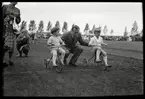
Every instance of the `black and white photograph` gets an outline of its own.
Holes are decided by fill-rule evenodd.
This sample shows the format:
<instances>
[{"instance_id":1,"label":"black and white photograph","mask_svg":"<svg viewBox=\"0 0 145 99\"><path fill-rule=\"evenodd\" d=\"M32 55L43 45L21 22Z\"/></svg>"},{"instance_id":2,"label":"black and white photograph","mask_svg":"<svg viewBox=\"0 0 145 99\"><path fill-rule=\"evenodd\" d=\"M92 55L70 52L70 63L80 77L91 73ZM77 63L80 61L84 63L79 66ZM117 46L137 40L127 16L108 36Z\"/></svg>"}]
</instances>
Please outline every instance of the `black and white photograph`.
<instances>
[{"instance_id":1,"label":"black and white photograph","mask_svg":"<svg viewBox=\"0 0 145 99\"><path fill-rule=\"evenodd\" d=\"M2 2L2 18L3 22L2 45L3 53L2 57L3 61L2 60L3 74L2 72L3 83L2 87L3 91L3 96L20 96L27 97L31 96L60 97L72 97L81 96L86 97L91 96L95 97L104 96L102 97L111 96L122 96L143 95L144 86L143 73L143 2Z\"/></svg>"}]
</instances>

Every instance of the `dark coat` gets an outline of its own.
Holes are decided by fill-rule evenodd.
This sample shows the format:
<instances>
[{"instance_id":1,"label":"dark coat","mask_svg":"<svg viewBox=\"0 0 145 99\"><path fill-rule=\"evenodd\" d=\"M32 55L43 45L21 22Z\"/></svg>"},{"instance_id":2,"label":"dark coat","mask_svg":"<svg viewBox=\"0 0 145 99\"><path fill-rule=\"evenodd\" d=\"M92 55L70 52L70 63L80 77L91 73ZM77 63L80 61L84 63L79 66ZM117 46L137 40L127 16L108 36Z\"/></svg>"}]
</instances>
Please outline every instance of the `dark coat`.
<instances>
[{"instance_id":1,"label":"dark coat","mask_svg":"<svg viewBox=\"0 0 145 99\"><path fill-rule=\"evenodd\" d=\"M84 41L83 40L81 34L82 33L78 33L73 36L75 37L72 37L71 31L66 33L62 36L62 39L66 45L65 46L70 49L71 49L77 46L78 45L76 45L78 41L80 44L80 45L87 46L88 46L88 43Z\"/></svg>"}]
</instances>

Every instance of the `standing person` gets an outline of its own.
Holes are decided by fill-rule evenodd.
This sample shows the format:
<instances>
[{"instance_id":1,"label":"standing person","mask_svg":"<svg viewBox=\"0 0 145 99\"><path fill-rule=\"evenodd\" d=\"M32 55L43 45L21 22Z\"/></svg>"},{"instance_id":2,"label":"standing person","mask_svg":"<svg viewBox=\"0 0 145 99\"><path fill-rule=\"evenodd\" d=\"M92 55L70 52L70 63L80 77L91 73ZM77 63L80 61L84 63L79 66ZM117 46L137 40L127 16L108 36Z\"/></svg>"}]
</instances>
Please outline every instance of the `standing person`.
<instances>
[{"instance_id":1,"label":"standing person","mask_svg":"<svg viewBox=\"0 0 145 99\"><path fill-rule=\"evenodd\" d=\"M107 68L107 67L111 67L111 65L108 65L107 58L107 53L102 49L101 45L103 45L107 46L107 44L103 42L103 39L100 35L101 31L100 28L96 28L95 30L94 28L94 35L95 33L94 37L92 37L89 43L89 45L93 47L93 52L95 52L95 61L96 63L101 62L100 58L100 54L104 55L103 56L103 60L105 64L105 69L104 70L108 69Z\"/></svg>"},{"instance_id":2,"label":"standing person","mask_svg":"<svg viewBox=\"0 0 145 99\"><path fill-rule=\"evenodd\" d=\"M60 46L63 45L64 45L64 43L60 37L59 34L59 28L58 27L54 27L54 29L53 27L51 31L52 35L49 39L48 38L47 45L51 47L51 54L53 55L52 59L53 63L53 66L57 66L56 62L57 56L57 52L60 52L61 54L61 60L60 60L62 64L63 65L64 65L63 60L64 62L65 50Z\"/></svg>"},{"instance_id":3,"label":"standing person","mask_svg":"<svg viewBox=\"0 0 145 99\"><path fill-rule=\"evenodd\" d=\"M18 3L16 2L10 2L10 4L8 5L4 5L2 6L3 14L4 23L3 38L4 47L3 45L4 49L3 47L3 58L4 60L5 53L8 52L9 52L9 64L12 66L14 64L12 58L14 50L14 46L15 36L13 26L14 18L16 18L16 24L19 24L21 20L20 15L20 10L14 6ZM4 66L8 66L8 62L7 64L5 61L3 62Z\"/></svg>"},{"instance_id":4,"label":"standing person","mask_svg":"<svg viewBox=\"0 0 145 99\"><path fill-rule=\"evenodd\" d=\"M81 33L79 32L80 28L76 25L74 25L71 30L70 32L65 33L62 37L62 39L66 45L65 44L66 49L68 49L64 58L64 64L67 64L67 59L70 53L74 54L73 55L69 63L69 65L77 67L75 66L77 66L76 63L79 57L83 51L83 49L79 46L77 44L78 41L81 45L86 46L88 46L88 43L83 41L82 36L81 38Z\"/></svg>"}]
</instances>

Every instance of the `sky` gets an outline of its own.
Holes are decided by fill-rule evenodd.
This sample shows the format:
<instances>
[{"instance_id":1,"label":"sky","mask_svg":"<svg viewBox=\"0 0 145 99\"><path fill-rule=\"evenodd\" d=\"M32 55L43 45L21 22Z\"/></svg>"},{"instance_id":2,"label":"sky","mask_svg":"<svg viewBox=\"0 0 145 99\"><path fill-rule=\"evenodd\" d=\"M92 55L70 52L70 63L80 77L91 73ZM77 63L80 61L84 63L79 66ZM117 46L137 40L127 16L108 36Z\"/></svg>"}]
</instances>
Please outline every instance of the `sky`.
<instances>
[{"instance_id":1,"label":"sky","mask_svg":"<svg viewBox=\"0 0 145 99\"><path fill-rule=\"evenodd\" d=\"M44 31L46 31L46 28L49 21L51 21L53 28L57 20L58 21L60 22L61 29L65 20L68 24L68 28L70 31L72 24L75 24L79 26L80 27L80 31L83 33L86 23L88 23L91 30L94 24L97 28L100 25L102 28L102 30L106 24L108 28L108 32L107 35L110 35L110 32L112 28L114 31L113 35L123 35L124 30L125 32L125 27L127 27L127 31L130 32L133 24L135 20L137 23L139 28L138 29L140 32L143 28L143 16L142 3L140 2L127 2L122 2L118 3L112 2L17 2L19 3L15 6L20 9L21 15L21 19L27 21L27 27L30 22L30 20L35 20L36 22L37 28L39 23L42 19L44 22ZM9 4L9 2L3 2L3 4ZM102 33L101 33L102 35L104 34Z\"/></svg>"}]
</instances>

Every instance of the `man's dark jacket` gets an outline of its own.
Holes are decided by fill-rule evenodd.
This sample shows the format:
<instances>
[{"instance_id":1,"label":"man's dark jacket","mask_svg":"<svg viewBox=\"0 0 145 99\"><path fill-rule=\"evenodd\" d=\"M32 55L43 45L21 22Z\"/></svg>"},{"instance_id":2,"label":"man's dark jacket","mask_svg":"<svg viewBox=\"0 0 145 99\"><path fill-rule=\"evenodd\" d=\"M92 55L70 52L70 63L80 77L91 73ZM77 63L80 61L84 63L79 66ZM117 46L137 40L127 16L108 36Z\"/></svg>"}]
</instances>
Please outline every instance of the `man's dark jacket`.
<instances>
[{"instance_id":1,"label":"man's dark jacket","mask_svg":"<svg viewBox=\"0 0 145 99\"><path fill-rule=\"evenodd\" d=\"M72 36L71 30L70 32L65 33L62 37L62 39L66 45L65 46L70 49L72 49L76 47L77 46L77 42L81 43L80 44L80 45L87 46L88 46L88 43L84 41L83 40L81 34L81 33L72 34L74 35Z\"/></svg>"}]
</instances>

